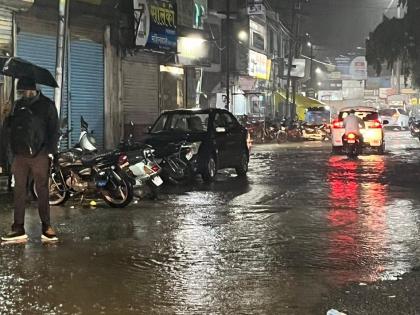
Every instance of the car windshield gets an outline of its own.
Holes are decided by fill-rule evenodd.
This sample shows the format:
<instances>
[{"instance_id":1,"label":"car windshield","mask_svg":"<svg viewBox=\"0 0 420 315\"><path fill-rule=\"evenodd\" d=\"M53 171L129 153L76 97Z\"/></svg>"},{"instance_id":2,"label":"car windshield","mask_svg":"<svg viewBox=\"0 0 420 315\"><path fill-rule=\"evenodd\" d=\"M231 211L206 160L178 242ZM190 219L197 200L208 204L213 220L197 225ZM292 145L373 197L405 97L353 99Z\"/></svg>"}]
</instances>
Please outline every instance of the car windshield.
<instances>
[{"instance_id":1,"label":"car windshield","mask_svg":"<svg viewBox=\"0 0 420 315\"><path fill-rule=\"evenodd\" d=\"M369 121L378 120L379 118L378 112L372 111L357 111L356 110L355 115L359 117L364 121ZM350 113L349 111L343 111L345 112L340 112L339 117L340 120L342 120L346 118Z\"/></svg>"},{"instance_id":2,"label":"car windshield","mask_svg":"<svg viewBox=\"0 0 420 315\"><path fill-rule=\"evenodd\" d=\"M383 109L379 111L379 114L382 116L394 116L392 115L396 114L396 109Z\"/></svg>"},{"instance_id":3,"label":"car windshield","mask_svg":"<svg viewBox=\"0 0 420 315\"><path fill-rule=\"evenodd\" d=\"M161 115L153 127L150 133L175 132L180 132L197 133L206 132L208 126L209 114L203 113L196 113L192 112L190 113L165 113Z\"/></svg>"}]
</instances>

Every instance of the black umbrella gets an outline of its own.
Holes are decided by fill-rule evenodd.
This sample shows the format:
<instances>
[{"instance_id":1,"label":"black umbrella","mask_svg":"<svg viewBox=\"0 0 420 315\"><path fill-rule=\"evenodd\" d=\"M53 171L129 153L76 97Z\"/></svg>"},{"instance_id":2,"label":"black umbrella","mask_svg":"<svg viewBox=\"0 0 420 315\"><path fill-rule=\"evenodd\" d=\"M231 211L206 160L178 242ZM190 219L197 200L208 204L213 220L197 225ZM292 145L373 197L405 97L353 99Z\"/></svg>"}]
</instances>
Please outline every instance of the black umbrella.
<instances>
[{"instance_id":1,"label":"black umbrella","mask_svg":"<svg viewBox=\"0 0 420 315\"><path fill-rule=\"evenodd\" d=\"M46 69L38 66L34 64L20 58L16 57L12 57L8 58L1 58L0 61L1 73L7 76L10 76L18 79L22 78L26 78L33 79L36 83L53 87L58 87L58 85L52 74Z\"/></svg>"}]
</instances>

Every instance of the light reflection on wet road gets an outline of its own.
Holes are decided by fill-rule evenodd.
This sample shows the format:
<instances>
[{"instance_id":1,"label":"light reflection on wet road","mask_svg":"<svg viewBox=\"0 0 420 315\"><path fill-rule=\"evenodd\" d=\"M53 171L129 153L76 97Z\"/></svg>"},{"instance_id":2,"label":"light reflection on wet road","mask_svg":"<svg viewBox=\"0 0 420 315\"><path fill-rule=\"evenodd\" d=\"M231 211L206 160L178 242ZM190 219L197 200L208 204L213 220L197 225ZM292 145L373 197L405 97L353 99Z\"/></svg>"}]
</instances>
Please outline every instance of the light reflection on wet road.
<instances>
[{"instance_id":1,"label":"light reflection on wet road","mask_svg":"<svg viewBox=\"0 0 420 315\"><path fill-rule=\"evenodd\" d=\"M395 278L419 264L420 182L419 175L420 143L406 132L389 132L388 137L388 153L384 156L366 155L353 162L344 156L332 156L328 146L316 143L291 146L265 145L254 148L248 179L241 179L224 171L211 186L198 182L188 187L170 188L158 202L145 201L122 210L100 207L93 209L79 206L53 209L53 218L62 241L56 246L41 246L39 239L38 219L34 208L27 212L27 230L32 240L26 245L0 247L0 313L55 314L195 314L221 313L248 314L313 314L313 308L324 294L350 282L367 282ZM0 212L0 227L6 232L10 222L10 210L5 209ZM7 196L2 196L3 203L7 202Z\"/></svg>"}]
</instances>

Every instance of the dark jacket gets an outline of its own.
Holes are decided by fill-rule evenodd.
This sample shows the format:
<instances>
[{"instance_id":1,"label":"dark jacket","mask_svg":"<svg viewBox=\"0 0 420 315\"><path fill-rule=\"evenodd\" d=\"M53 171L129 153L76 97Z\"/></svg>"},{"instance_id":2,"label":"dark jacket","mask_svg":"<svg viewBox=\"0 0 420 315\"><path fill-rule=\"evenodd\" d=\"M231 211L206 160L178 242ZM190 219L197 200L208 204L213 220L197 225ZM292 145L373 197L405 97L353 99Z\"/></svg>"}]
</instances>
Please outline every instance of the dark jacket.
<instances>
[{"instance_id":1,"label":"dark jacket","mask_svg":"<svg viewBox=\"0 0 420 315\"><path fill-rule=\"evenodd\" d=\"M54 154L57 152L59 136L59 123L57 110L53 101L39 92L38 95L29 101L22 99L15 102L13 111L24 106L29 107L33 113L45 121L45 143L43 149L49 154ZM0 144L0 165L5 166L7 162L11 162L10 159L9 149L10 145L10 135L9 116L5 120L1 131Z\"/></svg>"}]
</instances>

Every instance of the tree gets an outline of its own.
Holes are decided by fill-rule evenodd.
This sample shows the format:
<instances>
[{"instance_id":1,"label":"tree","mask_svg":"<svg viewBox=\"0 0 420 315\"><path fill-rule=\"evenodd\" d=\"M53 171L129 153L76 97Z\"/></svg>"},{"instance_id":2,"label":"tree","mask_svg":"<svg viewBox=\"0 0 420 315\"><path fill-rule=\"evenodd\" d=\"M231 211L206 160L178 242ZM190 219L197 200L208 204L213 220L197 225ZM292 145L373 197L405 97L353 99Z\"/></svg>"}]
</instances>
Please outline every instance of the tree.
<instances>
[{"instance_id":1,"label":"tree","mask_svg":"<svg viewBox=\"0 0 420 315\"><path fill-rule=\"evenodd\" d=\"M383 20L374 31L370 33L369 38L366 42L366 57L368 64L372 65L376 71L378 75L382 72L382 64L386 64L390 69L396 61L401 59L403 67L403 73L406 78L411 75L414 83L420 87L420 21L417 17L420 6L420 0L399 0L399 6L407 9L407 13L402 19L394 18L388 18L384 16Z\"/></svg>"}]
</instances>

